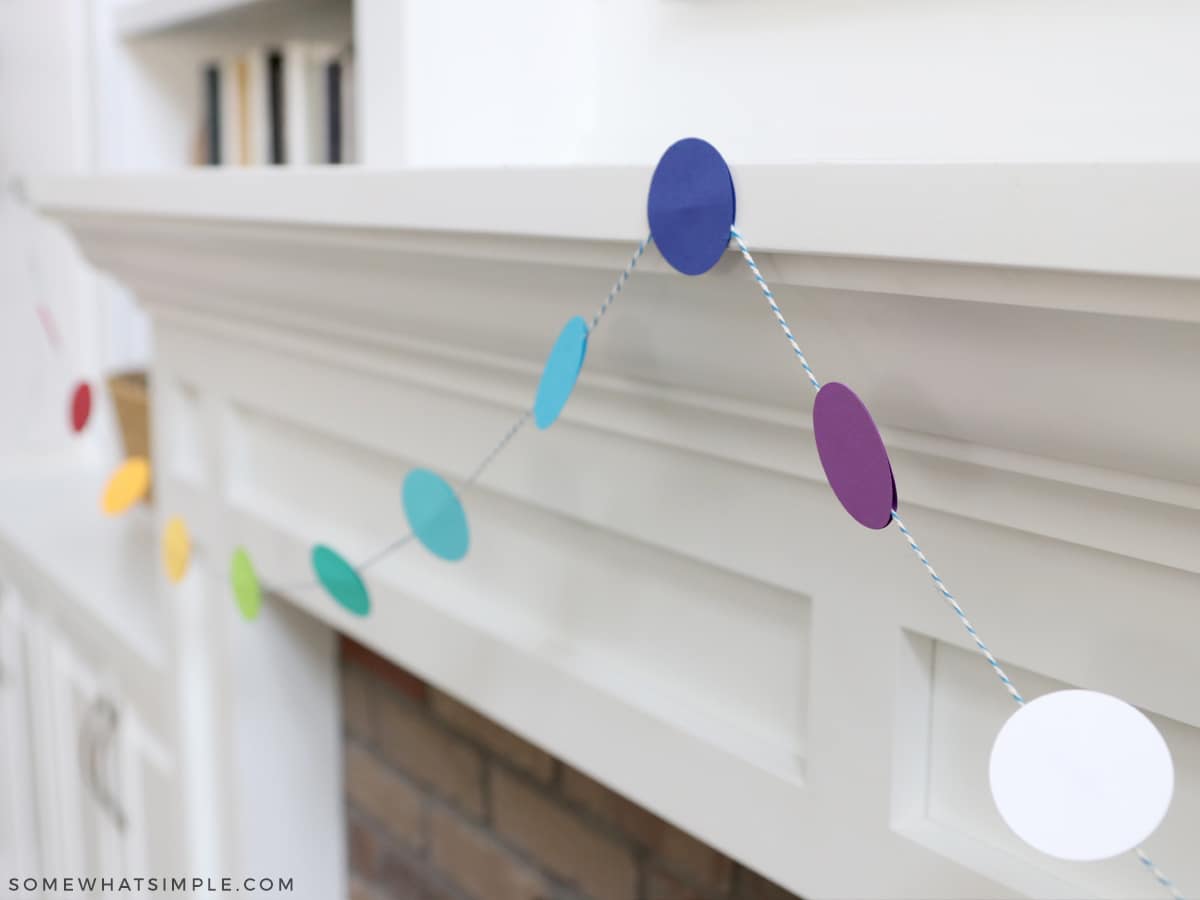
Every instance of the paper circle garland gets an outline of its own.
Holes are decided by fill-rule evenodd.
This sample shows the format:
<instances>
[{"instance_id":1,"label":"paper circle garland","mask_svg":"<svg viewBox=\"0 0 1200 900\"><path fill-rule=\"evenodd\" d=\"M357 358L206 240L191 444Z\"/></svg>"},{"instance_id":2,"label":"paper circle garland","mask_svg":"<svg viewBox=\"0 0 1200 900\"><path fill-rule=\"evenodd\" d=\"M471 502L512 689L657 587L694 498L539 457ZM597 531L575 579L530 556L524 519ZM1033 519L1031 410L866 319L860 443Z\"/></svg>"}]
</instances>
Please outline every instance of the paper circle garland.
<instances>
[{"instance_id":1,"label":"paper circle garland","mask_svg":"<svg viewBox=\"0 0 1200 900\"><path fill-rule=\"evenodd\" d=\"M369 596L361 576L339 553L324 545L317 545L311 551L311 562L316 576L328 593L345 608L356 615L365 616L369 613L370 605Z\"/></svg>"},{"instance_id":2,"label":"paper circle garland","mask_svg":"<svg viewBox=\"0 0 1200 900\"><path fill-rule=\"evenodd\" d=\"M875 529L885 528L891 522L891 513L898 505L895 483L887 451L867 408L852 390L840 383L830 382L822 386L817 395L813 409L814 434L820 460L830 486L847 512L862 525Z\"/></svg>"},{"instance_id":3,"label":"paper circle garland","mask_svg":"<svg viewBox=\"0 0 1200 900\"><path fill-rule=\"evenodd\" d=\"M146 458L138 456L127 459L114 471L107 482L101 497L100 505L103 512L108 515L113 516L123 513L145 497L150 486L151 474L150 464Z\"/></svg>"},{"instance_id":4,"label":"paper circle garland","mask_svg":"<svg viewBox=\"0 0 1200 900\"><path fill-rule=\"evenodd\" d=\"M245 548L237 547L232 556L230 566L230 583L234 593L236 604L243 618L249 621L255 620L260 613L262 602L261 588L250 557Z\"/></svg>"},{"instance_id":5,"label":"paper circle garland","mask_svg":"<svg viewBox=\"0 0 1200 900\"><path fill-rule=\"evenodd\" d=\"M994 744L988 769L993 797L1002 819L1027 843L1052 857L1082 861L1108 858L1135 848L1159 826L1169 806L1174 787L1174 765L1163 737L1144 714L1116 698L1089 691L1067 689L1024 704L1002 727ZM736 197L730 169L713 146L693 137L674 143L661 157L651 180L647 209L653 241L669 264L685 275L699 275L714 267L727 249L736 213ZM813 410L814 435L821 463L833 492L853 519L872 529L889 525L899 500L887 450L867 408L849 387L835 382L819 386L740 235L739 248L818 392ZM465 509L451 485L431 470L410 471L402 487L403 507L413 536L434 554L449 561L464 558L470 545ZM563 327L544 365L532 414L542 430L556 422L576 385L588 349L589 325L577 316ZM333 549L320 544L311 550L311 564L319 582L347 611L366 616L370 609L370 598L359 571ZM151 479L148 461L133 457L112 474L100 502L105 513L118 514L146 495ZM263 593L248 552L239 546L231 557L229 575L238 609L247 621L258 618ZM184 520L174 516L164 527L162 553L168 579L176 583L186 575L191 541ZM71 425L77 433L87 425L92 405L91 387L81 382L71 396ZM1021 699L956 604L951 604L1014 698ZM945 598L952 599L902 522L899 527ZM601 311L611 302L647 246L643 240ZM1140 853L1141 861L1164 887L1171 883ZM509 436L526 420L524 413Z\"/></svg>"},{"instance_id":6,"label":"paper circle garland","mask_svg":"<svg viewBox=\"0 0 1200 900\"><path fill-rule=\"evenodd\" d=\"M1136 847L1158 827L1168 809L1174 788L1174 771L1170 753L1161 734L1142 712L1115 697L1087 690L1064 690L1041 697L1021 707L1002 727L993 746L989 769L993 798L1003 820L1022 840L1048 855L1065 860L1092 861L1114 857Z\"/></svg>"},{"instance_id":7,"label":"paper circle garland","mask_svg":"<svg viewBox=\"0 0 1200 900\"><path fill-rule=\"evenodd\" d=\"M162 556L164 567L168 580L173 584L179 583L185 575L189 565L191 544L189 531L183 519L175 515L168 520L164 528L162 538Z\"/></svg>"},{"instance_id":8,"label":"paper circle garland","mask_svg":"<svg viewBox=\"0 0 1200 900\"><path fill-rule=\"evenodd\" d=\"M429 551L446 560L457 561L465 556L469 547L469 534L465 513L460 501L453 489L444 479L429 470L417 469L407 474L402 489L402 501L405 514L413 534Z\"/></svg>"},{"instance_id":9,"label":"paper circle garland","mask_svg":"<svg viewBox=\"0 0 1200 900\"><path fill-rule=\"evenodd\" d=\"M574 389L586 355L589 330L584 318L576 316L569 320L561 331L546 361L536 394L534 409L534 420L539 429L546 429L556 421Z\"/></svg>"},{"instance_id":10,"label":"paper circle garland","mask_svg":"<svg viewBox=\"0 0 1200 900\"><path fill-rule=\"evenodd\" d=\"M736 212L736 197L731 173L720 153L709 142L696 138L686 138L671 145L660 159L653 174L649 191L647 210L652 240L669 264L684 275L699 275L711 269L721 258L728 244Z\"/></svg>"},{"instance_id":11,"label":"paper circle garland","mask_svg":"<svg viewBox=\"0 0 1200 900\"><path fill-rule=\"evenodd\" d=\"M72 430L76 433L81 433L89 422L92 405L92 394L90 385L86 382L79 382L72 392L70 410L70 419Z\"/></svg>"}]
</instances>

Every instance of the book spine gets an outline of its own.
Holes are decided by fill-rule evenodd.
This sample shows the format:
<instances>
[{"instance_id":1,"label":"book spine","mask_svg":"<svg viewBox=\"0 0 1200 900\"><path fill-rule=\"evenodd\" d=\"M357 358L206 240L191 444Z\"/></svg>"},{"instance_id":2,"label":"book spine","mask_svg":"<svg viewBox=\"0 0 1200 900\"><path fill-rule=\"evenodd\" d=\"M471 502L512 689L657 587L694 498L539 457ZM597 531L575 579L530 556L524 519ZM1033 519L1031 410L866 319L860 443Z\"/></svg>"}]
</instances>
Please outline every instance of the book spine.
<instances>
[{"instance_id":1,"label":"book spine","mask_svg":"<svg viewBox=\"0 0 1200 900\"><path fill-rule=\"evenodd\" d=\"M204 162L209 165L220 165L222 160L221 109L221 83L219 66L215 63L205 66L203 76L204 83L205 115L204 127L206 149Z\"/></svg>"},{"instance_id":2,"label":"book spine","mask_svg":"<svg viewBox=\"0 0 1200 900\"><path fill-rule=\"evenodd\" d=\"M356 133L357 125L356 117L355 74L355 63L352 51L347 51L342 58L341 87L341 100L340 104L342 124L341 133L341 152L340 161L344 163L354 163L357 159Z\"/></svg>"},{"instance_id":3,"label":"book spine","mask_svg":"<svg viewBox=\"0 0 1200 900\"><path fill-rule=\"evenodd\" d=\"M239 162L240 148L240 114L237 81L237 60L229 57L221 63L219 112L220 116L219 132L220 136L220 160L223 165L235 165Z\"/></svg>"},{"instance_id":4,"label":"book spine","mask_svg":"<svg viewBox=\"0 0 1200 900\"><path fill-rule=\"evenodd\" d=\"M288 156L285 124L286 112L284 57L281 50L270 50L267 54L267 79L269 131L268 162L275 165L285 164Z\"/></svg>"},{"instance_id":5,"label":"book spine","mask_svg":"<svg viewBox=\"0 0 1200 900\"><path fill-rule=\"evenodd\" d=\"M249 140L249 155L248 164L253 165L264 165L270 162L270 108L268 58L266 51L260 48L246 54Z\"/></svg>"},{"instance_id":6,"label":"book spine","mask_svg":"<svg viewBox=\"0 0 1200 900\"><path fill-rule=\"evenodd\" d=\"M293 165L305 165L311 161L309 132L311 128L312 100L309 79L309 55L305 44L292 42L285 46L283 63L285 143L285 158L287 163Z\"/></svg>"},{"instance_id":7,"label":"book spine","mask_svg":"<svg viewBox=\"0 0 1200 900\"><path fill-rule=\"evenodd\" d=\"M332 164L342 163L342 131L343 127L342 110L342 64L337 58L328 62L325 69L326 119L327 123L326 130L327 145L326 150L326 161Z\"/></svg>"},{"instance_id":8,"label":"book spine","mask_svg":"<svg viewBox=\"0 0 1200 900\"><path fill-rule=\"evenodd\" d=\"M328 139L327 135L328 119L328 104L326 94L326 80L325 63L333 55L333 51L324 44L308 45L305 69L305 79L308 101L307 111L308 117L307 137L308 141L308 162L314 164L327 162Z\"/></svg>"},{"instance_id":9,"label":"book spine","mask_svg":"<svg viewBox=\"0 0 1200 900\"><path fill-rule=\"evenodd\" d=\"M243 166L250 165L253 161L253 145L250 76L250 62L246 56L240 56L235 62L238 130L237 159L238 164Z\"/></svg>"}]
</instances>

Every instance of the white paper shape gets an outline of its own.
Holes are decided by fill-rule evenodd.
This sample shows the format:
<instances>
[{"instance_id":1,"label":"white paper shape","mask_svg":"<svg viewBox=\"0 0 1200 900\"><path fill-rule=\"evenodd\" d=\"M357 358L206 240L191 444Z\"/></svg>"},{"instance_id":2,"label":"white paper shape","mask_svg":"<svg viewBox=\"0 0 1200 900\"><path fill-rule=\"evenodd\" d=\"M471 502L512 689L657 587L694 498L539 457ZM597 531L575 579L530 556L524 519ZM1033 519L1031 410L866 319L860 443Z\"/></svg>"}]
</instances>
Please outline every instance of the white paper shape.
<instances>
[{"instance_id":1,"label":"white paper shape","mask_svg":"<svg viewBox=\"0 0 1200 900\"><path fill-rule=\"evenodd\" d=\"M991 790L1002 819L1022 840L1048 855L1065 860L1092 861L1113 857L1135 848L1157 828L1169 807L1174 787L1173 761L1162 735L1142 712L1115 697L1086 690L1067 690L1045 695L1021 707L1003 726L994 743L990 763Z\"/></svg>"}]
</instances>

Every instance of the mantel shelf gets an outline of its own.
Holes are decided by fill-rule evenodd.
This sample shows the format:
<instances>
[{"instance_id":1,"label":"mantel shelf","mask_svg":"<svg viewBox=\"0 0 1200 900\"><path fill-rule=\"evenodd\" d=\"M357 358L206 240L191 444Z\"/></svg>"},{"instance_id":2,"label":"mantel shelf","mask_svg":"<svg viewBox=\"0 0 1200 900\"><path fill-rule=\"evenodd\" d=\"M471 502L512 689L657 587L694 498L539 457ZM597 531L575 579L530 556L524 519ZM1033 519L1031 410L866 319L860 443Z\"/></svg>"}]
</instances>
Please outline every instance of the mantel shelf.
<instances>
[{"instance_id":1,"label":"mantel shelf","mask_svg":"<svg viewBox=\"0 0 1200 900\"><path fill-rule=\"evenodd\" d=\"M219 672L236 656L248 715L264 708L263 691L310 676L286 635L309 617L361 641L576 767L803 896L1141 896L1145 875L1125 861L1086 868L1036 859L1000 822L982 779L958 777L986 767L987 748L1012 708L900 538L874 541L842 513L824 478L811 430L811 392L744 264L733 250L702 278L681 277L652 248L588 347L586 369L563 417L546 435L527 428L470 492L471 554L453 567L412 545L370 569L371 616L358 618L316 589L273 595L258 624L230 626L212 658ZM820 378L850 384L869 406L888 446L904 515L1030 694L1066 684L1108 691L1167 720L1177 760L1193 760L1200 720L1187 630L1160 623L1193 620L1200 510L1200 423L1189 415L1200 357L1200 256L1194 252L1200 165L813 165L735 168L741 228ZM315 542L364 560L403 528L396 491L414 466L463 480L533 398L547 349L566 318L594 311L644 232L649 168L378 171L360 169L203 171L34 179L28 193L39 208L66 224L89 260L131 289L154 323L156 503L189 521L197 553L198 608L232 619L226 568L233 546L247 547L265 584L294 584L308 576ZM1193 882L1185 844L1199 816L1192 807L1154 845L1181 883ZM868 847L874 864L845 881Z\"/></svg>"},{"instance_id":2,"label":"mantel shelf","mask_svg":"<svg viewBox=\"0 0 1200 900\"><path fill-rule=\"evenodd\" d=\"M1200 205L1183 201L1200 195L1200 164L947 164L814 163L804 165L735 167L740 228L755 250L788 254L842 256L1200 279L1200 255L1195 252L1194 235L1200 232ZM650 167L375 170L338 168L264 169L34 178L29 189L36 205L59 218L122 216L524 236L593 241L636 241L646 233L644 206Z\"/></svg>"}]
</instances>

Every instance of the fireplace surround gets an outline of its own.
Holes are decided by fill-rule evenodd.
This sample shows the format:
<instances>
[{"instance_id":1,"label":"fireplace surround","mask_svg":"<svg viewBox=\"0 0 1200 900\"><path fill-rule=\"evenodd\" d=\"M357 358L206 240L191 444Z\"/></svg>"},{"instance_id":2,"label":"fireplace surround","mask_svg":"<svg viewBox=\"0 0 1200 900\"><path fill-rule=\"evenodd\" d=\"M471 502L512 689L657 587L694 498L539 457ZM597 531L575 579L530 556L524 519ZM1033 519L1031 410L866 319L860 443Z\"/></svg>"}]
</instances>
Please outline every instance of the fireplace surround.
<instances>
[{"instance_id":1,"label":"fireplace surround","mask_svg":"<svg viewBox=\"0 0 1200 900\"><path fill-rule=\"evenodd\" d=\"M275 591L256 624L238 622L223 576L233 546L248 546L268 585L305 579L310 545L326 541L357 559L402 531L398 484L414 464L457 478L530 401L542 357L565 318L592 310L644 231L645 169L181 174L158 176L39 179L29 187L40 208L67 224L87 258L131 289L155 323L153 394L157 516L184 515L196 536L196 565L180 590L162 590L161 666L164 730L192 865L297 867L317 897L346 890L337 634L346 635L740 864L805 897L1146 896L1145 876L1127 859L1084 867L1043 859L1005 831L986 793L986 754L1008 707L897 535L865 533L844 516L822 479L809 424L809 396L747 273L732 253L704 278L683 278L650 253L606 320L565 417L550 433L523 434L466 499L475 543L464 563L450 566L411 547L371 570L372 615L355 619L317 590ZM1175 805L1151 847L1181 885L1200 882L1187 837L1200 827L1200 716L1187 637L1199 570L1193 535L1200 520L1200 429L1187 410L1200 362L1200 266L1190 245L1195 226L1170 198L1200 186L1200 168L1186 165L861 165L737 168L740 224L814 364L866 397L890 447L906 517L1027 695L1075 684L1113 693L1151 713L1171 744L1180 781Z\"/></svg>"}]
</instances>

